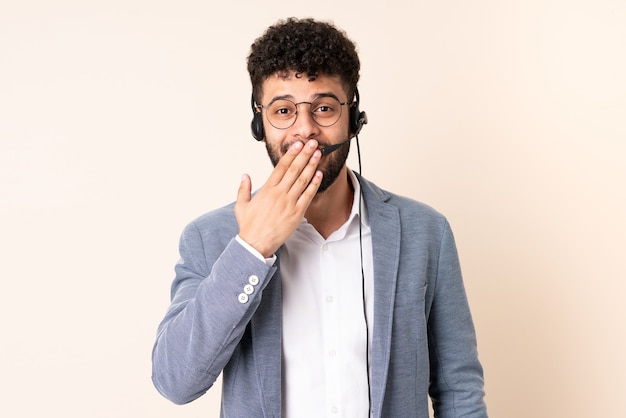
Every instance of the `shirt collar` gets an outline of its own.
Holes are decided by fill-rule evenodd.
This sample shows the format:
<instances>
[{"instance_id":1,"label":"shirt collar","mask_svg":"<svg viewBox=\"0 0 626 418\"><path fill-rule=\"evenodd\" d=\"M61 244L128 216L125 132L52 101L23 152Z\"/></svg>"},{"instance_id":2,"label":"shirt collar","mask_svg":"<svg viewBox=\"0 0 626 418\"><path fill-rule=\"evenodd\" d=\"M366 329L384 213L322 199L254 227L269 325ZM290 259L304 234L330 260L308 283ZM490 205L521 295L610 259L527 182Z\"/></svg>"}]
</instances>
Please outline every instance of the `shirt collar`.
<instances>
[{"instance_id":1,"label":"shirt collar","mask_svg":"<svg viewBox=\"0 0 626 418\"><path fill-rule=\"evenodd\" d=\"M358 216L363 226L369 227L369 220L365 203L361 194L361 186L356 176L352 170L348 168L348 177L352 183L354 192L353 197L353 203L349 220L350 223L354 217ZM361 206L359 211L359 205Z\"/></svg>"}]
</instances>

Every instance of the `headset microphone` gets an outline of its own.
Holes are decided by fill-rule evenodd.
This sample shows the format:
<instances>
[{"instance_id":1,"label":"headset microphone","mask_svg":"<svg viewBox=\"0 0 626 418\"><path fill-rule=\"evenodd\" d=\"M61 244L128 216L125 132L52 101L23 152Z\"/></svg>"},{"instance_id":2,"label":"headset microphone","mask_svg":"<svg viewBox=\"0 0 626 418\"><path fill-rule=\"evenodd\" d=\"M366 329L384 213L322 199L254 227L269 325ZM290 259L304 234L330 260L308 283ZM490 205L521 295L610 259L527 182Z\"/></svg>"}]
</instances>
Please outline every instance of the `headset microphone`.
<instances>
[{"instance_id":1,"label":"headset microphone","mask_svg":"<svg viewBox=\"0 0 626 418\"><path fill-rule=\"evenodd\" d=\"M349 142L351 138L348 138L348 139L340 143L321 148L321 152L322 156L326 156L340 148Z\"/></svg>"}]
</instances>

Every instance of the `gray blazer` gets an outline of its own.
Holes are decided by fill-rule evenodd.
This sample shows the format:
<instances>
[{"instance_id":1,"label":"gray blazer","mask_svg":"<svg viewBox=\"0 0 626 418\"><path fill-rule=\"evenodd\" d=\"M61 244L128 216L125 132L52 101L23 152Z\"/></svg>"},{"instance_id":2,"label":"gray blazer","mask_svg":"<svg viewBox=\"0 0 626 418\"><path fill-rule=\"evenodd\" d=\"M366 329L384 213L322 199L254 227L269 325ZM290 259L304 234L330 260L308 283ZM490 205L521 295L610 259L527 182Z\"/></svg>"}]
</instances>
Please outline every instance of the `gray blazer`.
<instances>
[{"instance_id":1,"label":"gray blazer","mask_svg":"<svg viewBox=\"0 0 626 418\"><path fill-rule=\"evenodd\" d=\"M368 212L373 246L374 286L374 318L371 357L371 417L428 418L428 398L429 394L437 417L486 417L482 368L478 358L474 328L464 288L453 235L446 219L428 206L382 190L367 180L359 178ZM158 391L173 402L180 404L190 402L206 392L223 371L221 417L245 418L281 416L281 297L280 250L276 266L270 267L245 250L234 238L238 231L232 204L199 217L185 228L180 241L180 260L175 268L176 276L172 285L171 304L159 328L153 351L153 382ZM244 286L255 283L252 295L240 299Z\"/></svg>"}]
</instances>

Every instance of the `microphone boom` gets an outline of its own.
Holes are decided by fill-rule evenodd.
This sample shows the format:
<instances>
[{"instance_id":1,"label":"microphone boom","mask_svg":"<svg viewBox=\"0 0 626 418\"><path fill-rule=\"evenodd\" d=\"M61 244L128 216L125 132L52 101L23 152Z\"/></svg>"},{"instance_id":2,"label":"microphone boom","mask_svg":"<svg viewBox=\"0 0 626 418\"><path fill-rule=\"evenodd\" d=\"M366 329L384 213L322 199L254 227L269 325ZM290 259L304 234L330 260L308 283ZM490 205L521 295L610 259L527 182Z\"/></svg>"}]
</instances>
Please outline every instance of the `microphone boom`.
<instances>
[{"instance_id":1,"label":"microphone boom","mask_svg":"<svg viewBox=\"0 0 626 418\"><path fill-rule=\"evenodd\" d=\"M321 149L322 156L326 156L335 151L349 142L351 138L348 138L347 140L340 143L328 146Z\"/></svg>"}]
</instances>

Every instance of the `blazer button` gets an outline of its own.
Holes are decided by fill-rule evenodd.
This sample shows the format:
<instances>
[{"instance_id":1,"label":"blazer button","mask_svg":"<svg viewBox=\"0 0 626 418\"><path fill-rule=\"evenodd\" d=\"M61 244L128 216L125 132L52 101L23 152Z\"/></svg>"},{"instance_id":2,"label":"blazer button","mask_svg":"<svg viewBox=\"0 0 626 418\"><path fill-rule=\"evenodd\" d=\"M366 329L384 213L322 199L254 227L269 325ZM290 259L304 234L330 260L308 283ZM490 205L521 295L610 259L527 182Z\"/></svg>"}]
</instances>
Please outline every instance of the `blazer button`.
<instances>
[{"instance_id":1,"label":"blazer button","mask_svg":"<svg viewBox=\"0 0 626 418\"><path fill-rule=\"evenodd\" d=\"M258 285L259 281L259 280L258 276L254 275L250 275L252 276L249 276L249 283L254 286Z\"/></svg>"},{"instance_id":2,"label":"blazer button","mask_svg":"<svg viewBox=\"0 0 626 418\"><path fill-rule=\"evenodd\" d=\"M254 291L255 290L253 286L249 284L247 285L245 285L243 289L245 294L247 295L251 295Z\"/></svg>"},{"instance_id":3,"label":"blazer button","mask_svg":"<svg viewBox=\"0 0 626 418\"><path fill-rule=\"evenodd\" d=\"M249 298L247 294L243 293L240 293L238 296L238 301L243 304L247 303Z\"/></svg>"}]
</instances>

